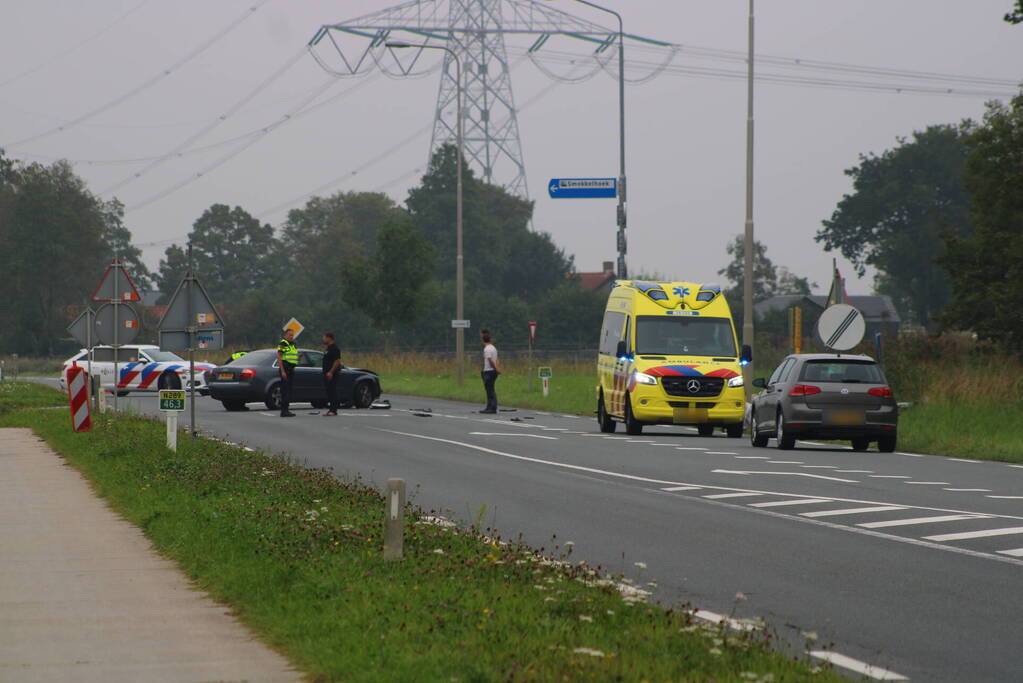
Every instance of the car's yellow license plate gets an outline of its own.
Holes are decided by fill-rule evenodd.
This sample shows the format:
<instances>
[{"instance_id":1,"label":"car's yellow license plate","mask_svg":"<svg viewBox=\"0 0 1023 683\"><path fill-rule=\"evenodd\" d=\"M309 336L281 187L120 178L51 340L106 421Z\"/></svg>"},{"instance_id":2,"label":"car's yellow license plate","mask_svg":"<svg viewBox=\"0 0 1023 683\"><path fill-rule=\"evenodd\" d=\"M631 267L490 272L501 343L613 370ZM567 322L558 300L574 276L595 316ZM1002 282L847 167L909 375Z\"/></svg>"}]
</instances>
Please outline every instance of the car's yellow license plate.
<instances>
[{"instance_id":1,"label":"car's yellow license plate","mask_svg":"<svg viewBox=\"0 0 1023 683\"><path fill-rule=\"evenodd\" d=\"M830 413L829 420L832 424L841 425L859 425L865 423L865 415L862 411L849 410L845 411L834 411Z\"/></svg>"},{"instance_id":2,"label":"car's yellow license plate","mask_svg":"<svg viewBox=\"0 0 1023 683\"><path fill-rule=\"evenodd\" d=\"M228 380L233 379L234 376L233 373L219 373L218 375L218 379L223 380Z\"/></svg>"}]
</instances>

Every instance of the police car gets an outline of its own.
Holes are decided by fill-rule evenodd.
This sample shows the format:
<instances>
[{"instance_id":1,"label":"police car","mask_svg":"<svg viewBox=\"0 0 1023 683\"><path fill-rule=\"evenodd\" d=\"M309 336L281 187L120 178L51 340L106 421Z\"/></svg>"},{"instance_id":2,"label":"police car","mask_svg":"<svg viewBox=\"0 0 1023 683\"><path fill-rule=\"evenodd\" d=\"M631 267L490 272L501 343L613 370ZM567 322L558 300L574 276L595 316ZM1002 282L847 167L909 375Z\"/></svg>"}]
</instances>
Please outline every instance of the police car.
<instances>
[{"instance_id":1,"label":"police car","mask_svg":"<svg viewBox=\"0 0 1023 683\"><path fill-rule=\"evenodd\" d=\"M188 379L188 362L173 353L165 351L154 345L121 345L117 355L118 371L117 392L119 396L138 391L154 392L160 389L190 389L191 385ZM114 349L110 346L97 346L93 348L92 373L100 377L103 387L110 390L114 390ZM83 348L79 353L65 361L60 380L61 389L66 390L66 371L74 365L88 369L89 352ZM204 395L210 393L202 373L215 367L208 363L196 362L194 377L196 391Z\"/></svg>"}]
</instances>

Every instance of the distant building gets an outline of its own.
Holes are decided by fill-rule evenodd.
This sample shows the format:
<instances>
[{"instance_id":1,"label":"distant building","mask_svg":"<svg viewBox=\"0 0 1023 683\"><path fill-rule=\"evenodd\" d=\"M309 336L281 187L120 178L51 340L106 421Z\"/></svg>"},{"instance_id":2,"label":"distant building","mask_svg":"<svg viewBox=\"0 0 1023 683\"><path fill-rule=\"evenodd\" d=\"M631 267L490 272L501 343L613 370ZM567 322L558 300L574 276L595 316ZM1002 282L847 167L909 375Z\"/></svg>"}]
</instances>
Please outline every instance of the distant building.
<instances>
[{"instance_id":1,"label":"distant building","mask_svg":"<svg viewBox=\"0 0 1023 683\"><path fill-rule=\"evenodd\" d=\"M876 332L889 335L896 335L901 327L901 319L890 297L886 295L866 295L864 296L847 296L847 303L858 309L864 316L866 327L865 338L870 338ZM773 310L784 310L800 305L810 314L807 318L815 321L827 306L828 297L821 295L780 295L769 298L755 305L754 309L757 316L762 316ZM812 334L811 330L805 331Z\"/></svg>"},{"instance_id":2,"label":"distant building","mask_svg":"<svg viewBox=\"0 0 1023 683\"><path fill-rule=\"evenodd\" d=\"M574 277L578 278L579 284L582 289L594 291L604 289L610 289L610 286L616 278L614 267L614 263L610 261L605 261L601 272L583 272L575 273Z\"/></svg>"}]
</instances>

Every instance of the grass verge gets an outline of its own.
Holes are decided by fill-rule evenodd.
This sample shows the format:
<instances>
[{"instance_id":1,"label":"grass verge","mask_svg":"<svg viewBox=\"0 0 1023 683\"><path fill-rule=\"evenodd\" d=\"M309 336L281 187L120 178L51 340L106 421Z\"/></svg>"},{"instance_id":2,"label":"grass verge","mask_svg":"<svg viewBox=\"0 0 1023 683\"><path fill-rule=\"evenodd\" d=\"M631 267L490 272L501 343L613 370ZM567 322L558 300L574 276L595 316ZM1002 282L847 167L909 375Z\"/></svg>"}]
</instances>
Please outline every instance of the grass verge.
<instances>
[{"instance_id":1,"label":"grass verge","mask_svg":"<svg viewBox=\"0 0 1023 683\"><path fill-rule=\"evenodd\" d=\"M840 680L835 674L771 651L771 637L760 630L741 635L696 621L687 609L669 610L622 592L585 565L551 561L522 544L501 542L425 522L421 509L406 510L405 560L391 563L381 559L384 501L377 491L358 482L341 482L326 471L305 469L279 457L249 452L215 441L182 439L177 454L164 449L164 425L152 420L125 415L98 417L91 433L72 434L64 411L8 410L0 416L0 426L30 426L90 479L96 491L129 521L140 526L159 551L177 562L199 586L230 606L267 643L283 652L313 680L539 680L777 681ZM570 556L571 547L548 550Z\"/></svg>"},{"instance_id":2,"label":"grass verge","mask_svg":"<svg viewBox=\"0 0 1023 683\"><path fill-rule=\"evenodd\" d=\"M955 402L941 401L936 403L917 404L902 412L900 416L898 449L921 453L932 453L963 458L1023 463L1023 402Z\"/></svg>"}]
</instances>

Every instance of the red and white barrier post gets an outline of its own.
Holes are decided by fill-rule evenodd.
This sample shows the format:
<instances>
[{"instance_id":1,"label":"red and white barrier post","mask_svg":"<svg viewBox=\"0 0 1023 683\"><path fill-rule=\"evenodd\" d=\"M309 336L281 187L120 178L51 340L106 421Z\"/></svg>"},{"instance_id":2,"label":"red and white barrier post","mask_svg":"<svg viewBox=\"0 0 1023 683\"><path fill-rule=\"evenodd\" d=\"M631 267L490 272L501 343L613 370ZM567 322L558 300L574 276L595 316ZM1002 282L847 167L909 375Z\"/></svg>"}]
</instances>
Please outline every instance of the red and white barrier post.
<instances>
[{"instance_id":1,"label":"red and white barrier post","mask_svg":"<svg viewBox=\"0 0 1023 683\"><path fill-rule=\"evenodd\" d=\"M91 429L91 418L88 389L87 374L83 368L75 366L67 369L66 381L68 388L72 426L74 431L83 432Z\"/></svg>"}]
</instances>

